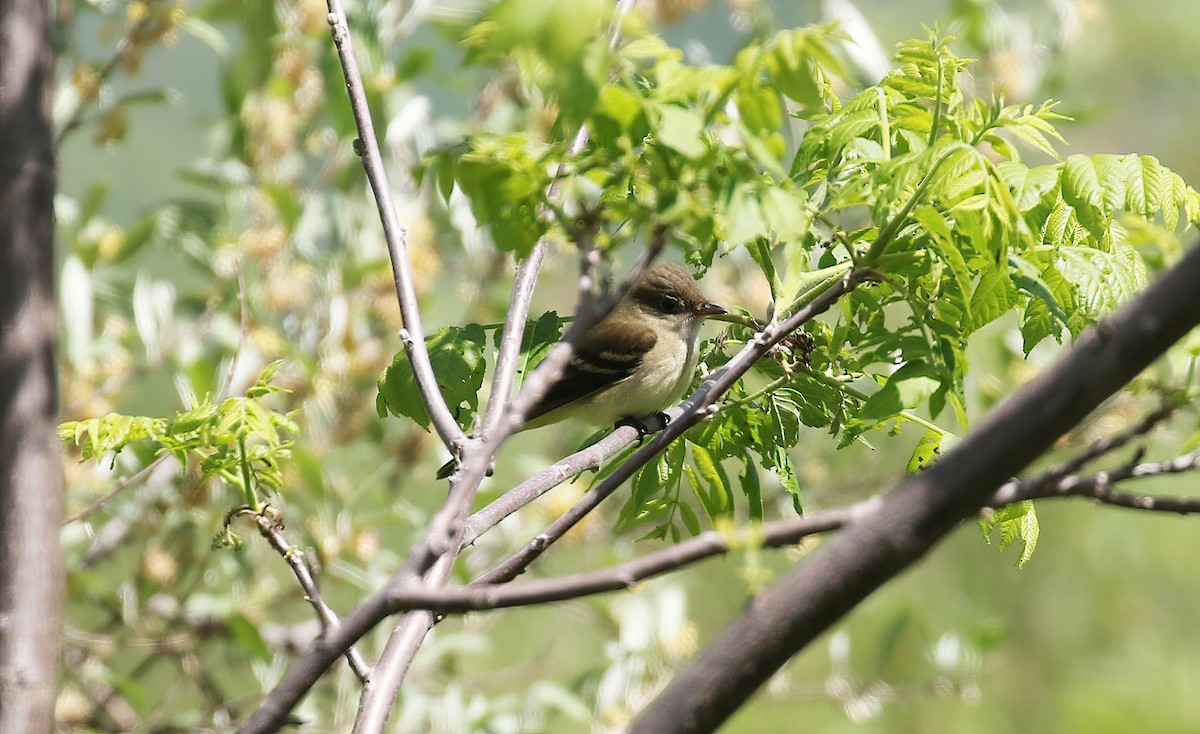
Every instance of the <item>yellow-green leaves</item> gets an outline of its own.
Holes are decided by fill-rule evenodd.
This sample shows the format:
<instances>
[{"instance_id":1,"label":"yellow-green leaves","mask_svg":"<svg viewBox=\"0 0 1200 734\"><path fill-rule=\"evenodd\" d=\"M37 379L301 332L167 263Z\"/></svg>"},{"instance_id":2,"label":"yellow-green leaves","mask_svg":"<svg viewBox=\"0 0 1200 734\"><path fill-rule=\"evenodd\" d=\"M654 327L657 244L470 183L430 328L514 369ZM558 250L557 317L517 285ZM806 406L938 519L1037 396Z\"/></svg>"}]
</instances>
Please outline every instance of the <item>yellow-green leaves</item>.
<instances>
[{"instance_id":1,"label":"yellow-green leaves","mask_svg":"<svg viewBox=\"0 0 1200 734\"><path fill-rule=\"evenodd\" d=\"M775 86L787 96L809 109L822 109L833 96L829 88L828 81L820 69L824 69L842 77L846 76L840 60L832 50L829 41L845 37L832 25L827 25L781 31L767 43L764 61L769 77Z\"/></svg>"},{"instance_id":2,"label":"yellow-green leaves","mask_svg":"<svg viewBox=\"0 0 1200 734\"><path fill-rule=\"evenodd\" d=\"M472 44L516 61L533 101L547 101L558 121L551 130L475 137L444 157L437 173L445 193L455 181L500 249L523 255L540 235L576 236L583 220L601 251L644 243L651 227L662 227L691 264L701 267L743 247L770 287L777 314L790 314L850 270L867 267L875 274L758 367L757 374L732 388L723 411L688 433L689 444L639 474L620 526L652 524L658 538L696 531L699 518L737 517L741 496L751 497L750 518L762 513L758 467L770 470L799 504L800 483L788 452L799 443L803 426L829 431L844 446L871 432L916 422L927 430L910 467L926 466L952 433L935 422L949 405L960 428L966 426L967 343L979 329L1011 313L1018 319L1026 353L1046 338L1074 335L1146 282L1145 251L1168 260L1181 215L1190 223L1200 214L1200 196L1151 156L1059 156L1056 103L1008 105L1001 95L975 97L965 82L970 66L939 33L899 44L893 71L875 85L837 99L828 80L843 73L831 47L838 34L829 26L785 31L743 47L730 65L694 64L660 38L643 34L606 56L573 28L561 38L550 38L565 16L552 0L503 0L474 31ZM483 356L459 335L452 341L468 360L447 366L458 380L445 387L464 424L475 409ZM381 408L427 423L410 381L381 386ZM592 133L588 146L568 158L565 139L585 120ZM554 171L564 176L549 217L537 216ZM710 370L719 368L734 350L717 344L705 359ZM595 8L587 3L574 23L595 24ZM754 336L732 328L731 340L741 345ZM1030 167L1022 154L1052 162ZM516 28L492 27L501 19Z\"/></svg>"},{"instance_id":3,"label":"yellow-green leaves","mask_svg":"<svg viewBox=\"0 0 1200 734\"><path fill-rule=\"evenodd\" d=\"M111 412L103 416L86 420L65 422L59 426L59 436L62 441L80 446L82 459L87 460L110 453L117 453L131 443L161 435L166 425L166 419L125 415Z\"/></svg>"},{"instance_id":4,"label":"yellow-green leaves","mask_svg":"<svg viewBox=\"0 0 1200 734\"><path fill-rule=\"evenodd\" d=\"M698 112L673 105L662 105L659 110L660 114L657 138L661 144L688 158L698 158L705 153L704 121Z\"/></svg>"},{"instance_id":5,"label":"yellow-green leaves","mask_svg":"<svg viewBox=\"0 0 1200 734\"><path fill-rule=\"evenodd\" d=\"M218 477L231 486L240 488L248 506L257 509L257 497L280 488L282 481L281 462L289 458L292 441L286 436L300 433L292 413L279 413L264 402L270 394L283 390L270 384L281 363L270 364L243 396L234 396L217 403L207 398L170 418L152 418L111 413L100 418L62 424L59 430L62 440L81 445L84 459L119 452L136 441L149 440L157 444L159 453L171 452L182 463L197 462L202 478Z\"/></svg>"},{"instance_id":6,"label":"yellow-green leaves","mask_svg":"<svg viewBox=\"0 0 1200 734\"><path fill-rule=\"evenodd\" d=\"M504 138L486 137L475 138L469 151L456 160L455 177L460 187L470 200L473 212L480 223L489 227L495 244L501 251L511 251L520 257L527 255L549 226L539 212L551 179L547 164L534 153L534 146L520 137L513 136Z\"/></svg>"},{"instance_id":7,"label":"yellow-green leaves","mask_svg":"<svg viewBox=\"0 0 1200 734\"><path fill-rule=\"evenodd\" d=\"M1023 567L1032 557L1041 531L1033 502L1023 501L996 510L990 514L981 516L978 522L985 539L990 543L994 531L999 530L999 548L1004 550L1013 545L1020 545L1021 551L1016 565Z\"/></svg>"}]
</instances>

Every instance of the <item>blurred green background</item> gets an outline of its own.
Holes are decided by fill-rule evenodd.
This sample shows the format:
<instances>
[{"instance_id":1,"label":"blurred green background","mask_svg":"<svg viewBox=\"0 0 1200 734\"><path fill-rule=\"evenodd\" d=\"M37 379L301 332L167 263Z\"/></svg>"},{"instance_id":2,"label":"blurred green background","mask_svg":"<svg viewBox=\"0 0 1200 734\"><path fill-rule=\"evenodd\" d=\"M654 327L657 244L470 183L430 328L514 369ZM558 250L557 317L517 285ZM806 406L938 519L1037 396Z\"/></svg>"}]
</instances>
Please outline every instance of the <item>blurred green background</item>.
<instances>
[{"instance_id":1,"label":"blurred green background","mask_svg":"<svg viewBox=\"0 0 1200 734\"><path fill-rule=\"evenodd\" d=\"M1200 649L1194 625L1200 617L1200 529L1195 520L1061 501L1040 503L1041 542L1030 565L1017 570L1014 551L1002 554L965 526L916 568L883 590L796 659L723 730L731 732L1131 732L1196 732L1200 726ZM1200 181L1200 156L1195 147L1200 85L1200 3L1177 0L1052 0L1016 2L867 1L846 3L777 0L749 12L753 2L658 1L660 31L694 60L729 61L760 14L781 27L820 21L854 7L887 53L900 40L924 35L923 26L960 27L963 55L982 57L988 81L1007 85L1010 101L1055 97L1077 122L1062 127L1071 151L1153 153L1194 185ZM756 585L784 573L815 545L800 549L713 561L622 596L450 620L437 629L402 700L394 730L481 731L486 720L498 731L618 731L654 690L735 617ZM109 185L106 217L126 223L167 199L197 197L196 183L179 172L230 133L211 124L223 114L222 70L238 53L245 27L232 20L240 3L219 4L211 23L225 34L223 53L185 33L175 46L150 50L136 79L113 80L115 90L163 86L174 90L171 104L130 107L126 142L98 147L86 133L70 137L61 154L61 191L78 200L98 181ZM353 444L340 453L313 459L336 501L315 497L304 543L377 544L363 565L336 560L338 551L322 546L333 604L343 610L391 569L437 497L413 492L442 457L425 450L419 464L374 468L372 452ZM216 609L242 609L251 621L304 621L310 613L300 600L263 612L269 593L290 593L289 580L269 553L209 556L204 547L207 520L190 519L200 530L187 541L196 558L170 552ZM809 509L834 506L884 490L895 482L919 433L836 451L827 436L813 431L798 457ZM453 141L481 80L458 69L459 53L444 34L422 24L394 46L399 55L427 48L434 63L404 88L405 101L422 100L433 142ZM1020 363L1002 323L989 328L972 357L976 404L981 409L1054 356L1049 346ZM76 635L100 635L93 601L114 591L146 604L153 594L122 579L130 568L146 569L147 549L137 546L75 581L68 615ZM602 558L593 549L610 527L599 517L576 532L577 541L546 558L540 572L560 573L632 556L632 536L617 538ZM166 411L176 407L171 368L159 366L107 399L125 410ZM138 258L136 267L187 292L205 293L212 285L161 248ZM263 684L278 675L282 661L244 666L239 654L223 652L218 688L235 692L248 675ZM508 524L465 563L477 569L537 528L538 509ZM301 713L340 731L353 715L355 698L344 674L325 691L339 711L328 720L310 699ZM545 436L521 436L513 453L532 453L523 470L583 439L580 432L547 449ZM112 662L111 679L150 698L155 690L132 660ZM105 55L104 22L81 16L77 33L83 54ZM462 320L461 306L429 298L429 327ZM481 311L502 312L508 286L501 282L479 297ZM1195 493L1193 476L1145 485L1155 492ZM65 537L76 564L91 538L70 526ZM371 441L396 446L396 428L364 429ZM433 1L428 10L449 17L472 4ZM376 533L338 531L347 513ZM737 294L739 285L723 282L718 263L711 288ZM1133 414L1118 408L1101 427L1110 430ZM580 706L577 694L598 702L596 722ZM553 264L543 306L556 306ZM513 477L500 475L490 487L499 493ZM409 525L396 532L389 527L398 515ZM221 730L221 719L191 724ZM72 497L76 506L95 498L83 492ZM366 395L364 422L375 421ZM552 494L542 507L561 506Z\"/></svg>"}]
</instances>

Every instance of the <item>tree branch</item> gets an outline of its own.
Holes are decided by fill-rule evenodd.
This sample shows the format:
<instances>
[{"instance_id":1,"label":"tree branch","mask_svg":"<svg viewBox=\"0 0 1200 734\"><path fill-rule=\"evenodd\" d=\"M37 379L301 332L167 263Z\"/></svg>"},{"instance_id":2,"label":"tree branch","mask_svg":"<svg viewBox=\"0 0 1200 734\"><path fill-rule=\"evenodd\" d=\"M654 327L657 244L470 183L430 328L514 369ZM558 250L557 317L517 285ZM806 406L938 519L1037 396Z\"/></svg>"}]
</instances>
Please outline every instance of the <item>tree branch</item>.
<instances>
[{"instance_id":1,"label":"tree branch","mask_svg":"<svg viewBox=\"0 0 1200 734\"><path fill-rule=\"evenodd\" d=\"M352 734L373 734L384 730L398 691L426 635L435 622L433 615L426 611L414 611L404 615L394 628L370 679L363 688ZM412 582L424 588L440 589L448 579L457 558L457 552L440 555L422 579Z\"/></svg>"},{"instance_id":2,"label":"tree branch","mask_svg":"<svg viewBox=\"0 0 1200 734\"><path fill-rule=\"evenodd\" d=\"M751 527L742 528L734 532L709 531L670 547L617 566L595 571L529 581L494 584L479 580L466 587L451 589L432 589L413 584L392 591L388 603L403 609L420 609L443 613L454 613L538 604L566 600L604 592L628 589L638 582L741 547L775 548L794 544L806 536L838 529L879 501L875 498L857 504Z\"/></svg>"},{"instance_id":3,"label":"tree branch","mask_svg":"<svg viewBox=\"0 0 1200 734\"><path fill-rule=\"evenodd\" d=\"M58 315L54 286L55 246L53 202L57 177L51 116L55 74L48 1L0 2L0 35L3 59L0 63L0 219L0 509L0 666L0 732L46 732L54 729L54 707L62 636L61 623L64 571L60 537L65 505L61 446L56 429L58 410L56 350Z\"/></svg>"},{"instance_id":4,"label":"tree branch","mask_svg":"<svg viewBox=\"0 0 1200 734\"><path fill-rule=\"evenodd\" d=\"M1044 481L1040 477L1033 481L1029 480L1010 482L1002 486L988 503L989 507L998 507L1019 501L1077 496L1094 499L1104 504L1133 509L1181 514L1200 513L1200 497L1159 496L1133 493L1115 489L1114 485L1127 480L1145 478L1200 469L1200 450L1168 460L1142 463L1131 462L1114 470L1089 476L1068 475L1053 481Z\"/></svg>"},{"instance_id":5,"label":"tree branch","mask_svg":"<svg viewBox=\"0 0 1200 734\"><path fill-rule=\"evenodd\" d=\"M638 432L634 426L622 425L599 441L559 461L534 475L467 518L463 526L461 541L463 547L473 544L479 537L508 516L569 479L591 469L597 468L605 461L618 453L637 438Z\"/></svg>"},{"instance_id":6,"label":"tree branch","mask_svg":"<svg viewBox=\"0 0 1200 734\"><path fill-rule=\"evenodd\" d=\"M437 385L424 339L424 335L406 243L406 232L400 224L393 201L355 55L341 0L327 0L329 11L328 19L346 83L348 97L359 134L357 150L361 156L364 169L379 211L392 267L399 304L404 324L400 336L413 368L416 381L433 426L448 449L454 453L467 437L454 419Z\"/></svg>"},{"instance_id":7,"label":"tree branch","mask_svg":"<svg viewBox=\"0 0 1200 734\"><path fill-rule=\"evenodd\" d=\"M291 569L305 595L305 599L314 609L324 635L328 635L337 630L340 624L338 617L325 601L305 560L303 552L298 548L289 544L282 534L282 524L264 512L249 512L255 521L260 533L272 548L280 554ZM361 682L365 683L370 675L370 667L366 664L358 650L352 647L344 653L351 669Z\"/></svg>"},{"instance_id":8,"label":"tree branch","mask_svg":"<svg viewBox=\"0 0 1200 734\"><path fill-rule=\"evenodd\" d=\"M767 590L647 708L631 730L636 733L672 734L713 731L790 658L872 593L918 560L963 519L981 509L1006 478L1026 466L1200 321L1200 300L1195 297L1195 284L1200 281L1200 248L1193 248L1139 297L1084 334L1066 356L1000 406L948 454L922 474L906 480L886 496L878 510L849 525L778 583Z\"/></svg>"},{"instance_id":9,"label":"tree branch","mask_svg":"<svg viewBox=\"0 0 1200 734\"><path fill-rule=\"evenodd\" d=\"M506 410L514 381L532 294L546 251L547 241L543 238L538 240L529 256L521 261L517 267L505 322L502 330L492 385L483 422L483 433L486 437L499 422Z\"/></svg>"}]
</instances>

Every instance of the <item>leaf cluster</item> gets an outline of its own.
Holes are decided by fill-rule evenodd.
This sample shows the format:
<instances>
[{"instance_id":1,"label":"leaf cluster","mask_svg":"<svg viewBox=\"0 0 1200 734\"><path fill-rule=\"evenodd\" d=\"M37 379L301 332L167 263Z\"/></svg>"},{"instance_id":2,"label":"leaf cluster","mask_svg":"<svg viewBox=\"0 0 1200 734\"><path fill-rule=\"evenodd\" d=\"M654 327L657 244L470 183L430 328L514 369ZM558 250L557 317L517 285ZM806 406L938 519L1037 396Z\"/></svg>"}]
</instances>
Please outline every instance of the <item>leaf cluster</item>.
<instances>
[{"instance_id":1,"label":"leaf cluster","mask_svg":"<svg viewBox=\"0 0 1200 734\"><path fill-rule=\"evenodd\" d=\"M290 457L293 441L286 436L299 434L294 412L280 413L266 404L266 397L284 389L270 384L282 363L276 362L267 367L245 395L226 398L218 403L207 397L169 419L109 413L101 417L63 423L59 429L61 440L80 447L83 460L118 454L133 443L148 440L157 445L158 454L172 454L183 466L195 461L203 481L214 477L241 490L247 506L257 511L261 496L277 491L282 483L281 463Z\"/></svg>"},{"instance_id":2,"label":"leaf cluster","mask_svg":"<svg viewBox=\"0 0 1200 734\"><path fill-rule=\"evenodd\" d=\"M789 316L854 268L873 276L841 300L829 319L807 324L729 392L719 414L638 474L620 524L652 523L655 536L699 531L698 517L680 497L684 482L710 521L733 516L742 495L748 520L764 514L759 469L770 470L800 510L800 487L790 453L805 427L828 431L843 447L878 429L894 433L907 421L925 429L908 468L919 471L955 438L955 431L936 423L948 407L960 431L969 424L965 387L970 336L1008 313L1016 315L1026 354L1044 340L1071 337L1145 286L1148 270L1177 255L1179 230L1200 215L1200 195L1158 160L1147 155L1058 155L1060 115L1054 103L1009 105L1002 95L975 96L967 88L971 61L954 55L949 37L938 33L899 44L892 71L878 83L843 99L834 93L834 80L845 77L835 49L841 35L828 25L785 31L746 46L729 65L691 65L657 36L635 37L612 53L581 42L577 65L605 58L588 78L588 94L564 95L569 71L557 77L545 42L495 36L495 18L485 18L469 40L495 58L513 54L543 103L560 106L563 124L585 122L592 136L584 150L570 156L564 129L476 135L430 155L420 170L435 173L444 197L459 188L500 249L522 256L541 237L554 237L611 252L644 242L648 226L662 226L690 263L702 269L735 250L744 250L768 282L777 315ZM468 426L485 368L478 326L439 331L429 345L448 365L446 391ZM426 424L402 354L381 382L381 406ZM735 326L707 347L706 368L715 370L754 334L747 326Z\"/></svg>"}]
</instances>

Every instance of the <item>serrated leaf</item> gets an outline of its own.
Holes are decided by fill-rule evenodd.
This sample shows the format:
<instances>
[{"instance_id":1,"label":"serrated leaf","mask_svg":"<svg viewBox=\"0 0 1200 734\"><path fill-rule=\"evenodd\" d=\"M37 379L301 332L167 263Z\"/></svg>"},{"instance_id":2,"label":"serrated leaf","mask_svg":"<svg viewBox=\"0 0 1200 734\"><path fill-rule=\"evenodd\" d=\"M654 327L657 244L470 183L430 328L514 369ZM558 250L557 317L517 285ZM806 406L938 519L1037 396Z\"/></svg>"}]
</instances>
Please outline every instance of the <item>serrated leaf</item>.
<instances>
[{"instance_id":1,"label":"serrated leaf","mask_svg":"<svg viewBox=\"0 0 1200 734\"><path fill-rule=\"evenodd\" d=\"M1006 313L1012 305L1012 288L1007 271L998 268L988 268L983 273L971 297L970 307L973 317L971 324L971 331L975 331Z\"/></svg>"},{"instance_id":2,"label":"serrated leaf","mask_svg":"<svg viewBox=\"0 0 1200 734\"><path fill-rule=\"evenodd\" d=\"M1103 239L1110 217L1104 210L1105 192L1095 163L1090 156L1077 154L1069 157L1064 165L1061 182L1063 199L1072 207L1078 220L1093 236L1098 243Z\"/></svg>"},{"instance_id":3,"label":"serrated leaf","mask_svg":"<svg viewBox=\"0 0 1200 734\"><path fill-rule=\"evenodd\" d=\"M990 543L993 532L999 530L999 547L1001 551L1015 544L1021 544L1021 553L1017 563L1018 567L1024 567L1033 556L1040 534L1040 528L1034 506L1031 501L1022 501L996 510L988 517L980 517L978 523L985 540Z\"/></svg>"}]
</instances>

